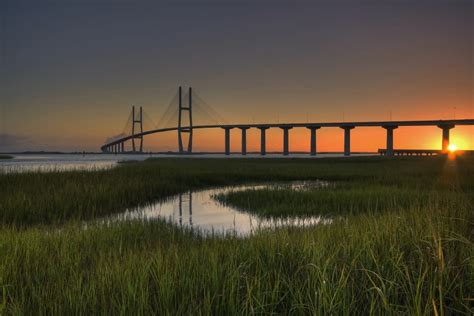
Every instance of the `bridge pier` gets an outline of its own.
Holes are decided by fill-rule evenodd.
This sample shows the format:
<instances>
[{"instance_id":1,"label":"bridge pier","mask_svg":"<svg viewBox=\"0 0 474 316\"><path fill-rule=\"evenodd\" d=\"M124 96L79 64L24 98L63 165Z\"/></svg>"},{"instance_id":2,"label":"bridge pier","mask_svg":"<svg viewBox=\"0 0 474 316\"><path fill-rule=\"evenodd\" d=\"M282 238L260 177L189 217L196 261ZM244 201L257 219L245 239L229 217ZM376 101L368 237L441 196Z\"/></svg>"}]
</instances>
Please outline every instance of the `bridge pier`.
<instances>
[{"instance_id":1,"label":"bridge pier","mask_svg":"<svg viewBox=\"0 0 474 316\"><path fill-rule=\"evenodd\" d=\"M317 152L316 134L316 130L321 128L319 127L321 126L307 126L306 128L310 129L310 154L311 156L315 156Z\"/></svg>"},{"instance_id":2,"label":"bridge pier","mask_svg":"<svg viewBox=\"0 0 474 316\"><path fill-rule=\"evenodd\" d=\"M350 146L351 148L350 141L350 136L351 130L355 128L355 126L341 126L340 129L341 127L344 131L344 156L350 156L351 151Z\"/></svg>"},{"instance_id":3,"label":"bridge pier","mask_svg":"<svg viewBox=\"0 0 474 316\"><path fill-rule=\"evenodd\" d=\"M234 127L223 127L223 128L225 131L225 155L230 155L230 130Z\"/></svg>"},{"instance_id":4,"label":"bridge pier","mask_svg":"<svg viewBox=\"0 0 474 316\"><path fill-rule=\"evenodd\" d=\"M261 148L260 152L262 156L266 155L266 130L270 127L266 127L266 126L264 127L257 127L260 129L261 135Z\"/></svg>"},{"instance_id":5,"label":"bridge pier","mask_svg":"<svg viewBox=\"0 0 474 316\"><path fill-rule=\"evenodd\" d=\"M283 155L285 156L289 155L289 130L293 128L292 126L280 126L280 127L283 131Z\"/></svg>"},{"instance_id":6,"label":"bridge pier","mask_svg":"<svg viewBox=\"0 0 474 316\"><path fill-rule=\"evenodd\" d=\"M386 141L386 156L393 157L394 153L393 138L393 131L399 127L394 125L392 126L381 126L385 129L386 129L387 134Z\"/></svg>"},{"instance_id":7,"label":"bridge pier","mask_svg":"<svg viewBox=\"0 0 474 316\"><path fill-rule=\"evenodd\" d=\"M453 124L445 124L441 125L436 126L441 129L442 129L442 153L447 153L450 139L450 129L454 128L456 126Z\"/></svg>"},{"instance_id":8,"label":"bridge pier","mask_svg":"<svg viewBox=\"0 0 474 316\"><path fill-rule=\"evenodd\" d=\"M188 106L183 106L182 99L182 88L180 85L179 90L179 108L178 125L177 130L178 128L178 146L180 154L186 153L190 154L192 151L193 142L192 140L193 136L192 103L192 89L190 86L188 95L189 97ZM184 111L188 111L189 125L188 127L183 127L182 124L183 115L182 112ZM187 152L185 152L183 145L182 133L188 133L189 136L188 141L188 145Z\"/></svg>"},{"instance_id":9,"label":"bridge pier","mask_svg":"<svg viewBox=\"0 0 474 316\"><path fill-rule=\"evenodd\" d=\"M241 153L242 155L246 155L247 151L246 150L246 131L251 127L239 127L239 130L240 128L242 133L241 144Z\"/></svg>"}]
</instances>

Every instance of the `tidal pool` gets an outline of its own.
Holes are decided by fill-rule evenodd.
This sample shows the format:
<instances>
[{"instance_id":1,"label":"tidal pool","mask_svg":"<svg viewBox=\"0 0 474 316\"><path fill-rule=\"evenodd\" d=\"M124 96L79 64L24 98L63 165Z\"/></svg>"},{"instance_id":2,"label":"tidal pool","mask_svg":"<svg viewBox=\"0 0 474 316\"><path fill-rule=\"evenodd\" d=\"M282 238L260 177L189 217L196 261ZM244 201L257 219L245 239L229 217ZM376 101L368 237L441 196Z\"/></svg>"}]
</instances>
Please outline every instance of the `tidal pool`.
<instances>
[{"instance_id":1,"label":"tidal pool","mask_svg":"<svg viewBox=\"0 0 474 316\"><path fill-rule=\"evenodd\" d=\"M174 224L184 227L191 228L205 234L223 235L230 234L245 236L253 233L260 229L288 226L296 226L303 227L321 224L329 224L332 220L320 216L271 219L259 217L255 215L240 211L232 206L222 204L213 197L217 194L251 189L255 190L269 188L278 190L284 188L297 191L318 189L330 186L330 183L323 181L300 181L288 183L243 185L185 192L162 201L125 212L106 219L110 223L128 220L140 220L147 221L155 219L164 219Z\"/></svg>"}]
</instances>

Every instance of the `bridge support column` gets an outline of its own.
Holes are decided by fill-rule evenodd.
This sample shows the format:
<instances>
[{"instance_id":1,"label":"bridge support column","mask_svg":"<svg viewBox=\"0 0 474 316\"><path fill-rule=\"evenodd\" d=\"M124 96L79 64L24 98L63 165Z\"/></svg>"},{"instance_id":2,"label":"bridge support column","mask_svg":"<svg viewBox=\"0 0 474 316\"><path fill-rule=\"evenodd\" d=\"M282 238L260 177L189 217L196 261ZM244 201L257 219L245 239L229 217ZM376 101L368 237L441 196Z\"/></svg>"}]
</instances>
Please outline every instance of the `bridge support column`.
<instances>
[{"instance_id":1,"label":"bridge support column","mask_svg":"<svg viewBox=\"0 0 474 316\"><path fill-rule=\"evenodd\" d=\"M242 133L241 144L241 153L242 155L246 155L247 151L246 150L246 132L249 127L238 127L240 128Z\"/></svg>"},{"instance_id":2,"label":"bridge support column","mask_svg":"<svg viewBox=\"0 0 474 316\"><path fill-rule=\"evenodd\" d=\"M226 127L222 128L225 130L225 155L230 155L230 130L234 127Z\"/></svg>"},{"instance_id":3,"label":"bridge support column","mask_svg":"<svg viewBox=\"0 0 474 316\"><path fill-rule=\"evenodd\" d=\"M398 128L398 126L381 126L385 129L386 129L387 134L386 141L386 156L393 157L394 153L393 138L393 130Z\"/></svg>"},{"instance_id":4,"label":"bridge support column","mask_svg":"<svg viewBox=\"0 0 474 316\"><path fill-rule=\"evenodd\" d=\"M448 151L449 142L450 138L450 129L454 128L456 126L452 124L444 124L442 125L438 125L438 128L442 129L442 153L447 153Z\"/></svg>"},{"instance_id":5,"label":"bridge support column","mask_svg":"<svg viewBox=\"0 0 474 316\"><path fill-rule=\"evenodd\" d=\"M136 146L135 139L139 139L140 141L140 145L139 147L140 153L143 153L143 134L142 136L143 131L143 111L141 106L140 105L139 112L139 118L136 118L135 107L136 106L132 106L132 149L133 153L136 153ZM139 123L139 128L140 134L141 136L136 136L135 129L135 125Z\"/></svg>"},{"instance_id":6,"label":"bridge support column","mask_svg":"<svg viewBox=\"0 0 474 316\"><path fill-rule=\"evenodd\" d=\"M315 156L317 152L316 134L316 130L321 128L319 127L321 126L307 126L308 129L310 129L310 154L311 156Z\"/></svg>"},{"instance_id":7,"label":"bridge support column","mask_svg":"<svg viewBox=\"0 0 474 316\"><path fill-rule=\"evenodd\" d=\"M341 127L344 131L344 156L350 156L351 151L350 146L351 148L350 141L350 136L351 130L355 128L354 126L341 126Z\"/></svg>"},{"instance_id":8,"label":"bridge support column","mask_svg":"<svg viewBox=\"0 0 474 316\"><path fill-rule=\"evenodd\" d=\"M193 144L192 140L193 136L192 109L192 89L190 86L188 95L189 97L188 106L183 106L182 101L182 88L180 85L179 90L179 105L178 128L178 149L180 154L187 153L192 153L192 148ZM182 112L184 111L188 111L189 124L187 127L183 127L182 124L183 115ZM184 150L183 144L182 133L188 133L189 136L188 141L187 151Z\"/></svg>"},{"instance_id":9,"label":"bridge support column","mask_svg":"<svg viewBox=\"0 0 474 316\"><path fill-rule=\"evenodd\" d=\"M289 156L289 130L293 128L292 126L280 126L281 129L283 129L283 155L287 156L288 154Z\"/></svg>"},{"instance_id":10,"label":"bridge support column","mask_svg":"<svg viewBox=\"0 0 474 316\"><path fill-rule=\"evenodd\" d=\"M261 135L261 141L260 152L262 156L266 155L266 130L270 127L257 127L260 129Z\"/></svg>"}]
</instances>

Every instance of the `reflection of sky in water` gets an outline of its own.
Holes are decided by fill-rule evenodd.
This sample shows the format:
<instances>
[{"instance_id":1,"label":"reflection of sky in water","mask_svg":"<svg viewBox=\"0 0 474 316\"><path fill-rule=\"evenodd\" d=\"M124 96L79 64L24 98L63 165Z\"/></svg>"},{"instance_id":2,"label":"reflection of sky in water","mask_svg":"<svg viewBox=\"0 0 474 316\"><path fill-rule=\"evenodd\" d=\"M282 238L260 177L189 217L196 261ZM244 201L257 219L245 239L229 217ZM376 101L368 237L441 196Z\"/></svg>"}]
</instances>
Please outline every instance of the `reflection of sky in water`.
<instances>
[{"instance_id":1,"label":"reflection of sky in water","mask_svg":"<svg viewBox=\"0 0 474 316\"><path fill-rule=\"evenodd\" d=\"M180 194L169 199L134 210L130 210L118 215L113 216L110 220L113 222L119 220L141 219L145 221L160 218L164 219L181 226L191 227L206 233L214 232L219 234L226 233L235 233L238 235L245 236L261 228L268 228L286 226L309 226L319 224L329 224L331 220L316 216L301 218L275 219L264 219L248 213L241 212L230 206L223 205L214 199L213 195L224 193L231 191L241 191L246 189L279 188L290 188L295 191L302 190L316 189L329 186L328 182L318 181L308 181L306 182L295 182L287 184L251 185L247 185L205 190Z\"/></svg>"},{"instance_id":2,"label":"reflection of sky in water","mask_svg":"<svg viewBox=\"0 0 474 316\"><path fill-rule=\"evenodd\" d=\"M116 165L118 161L133 160L143 160L149 158L149 155L111 155L89 154L86 155L74 154L39 155L14 155L14 159L0 160L0 173L4 173L36 171L44 172L53 171L87 170L95 170L111 168Z\"/></svg>"}]
</instances>

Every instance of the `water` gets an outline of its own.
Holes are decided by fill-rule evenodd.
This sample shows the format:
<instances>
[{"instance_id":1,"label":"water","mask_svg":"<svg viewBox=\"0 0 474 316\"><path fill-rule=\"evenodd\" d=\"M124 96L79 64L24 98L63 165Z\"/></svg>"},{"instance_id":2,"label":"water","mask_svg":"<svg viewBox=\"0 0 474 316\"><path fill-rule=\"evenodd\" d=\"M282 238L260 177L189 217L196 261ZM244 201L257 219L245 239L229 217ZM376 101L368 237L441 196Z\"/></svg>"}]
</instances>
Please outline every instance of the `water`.
<instances>
[{"instance_id":1,"label":"water","mask_svg":"<svg viewBox=\"0 0 474 316\"><path fill-rule=\"evenodd\" d=\"M108 169L114 167L120 161L135 160L140 161L149 158L149 155L132 155L88 154L84 155L80 154L40 154L36 155L32 154L25 154L21 155L14 155L14 159L0 160L0 173L23 172L33 171L38 172L59 171L82 170L93 170Z\"/></svg>"},{"instance_id":2,"label":"water","mask_svg":"<svg viewBox=\"0 0 474 316\"><path fill-rule=\"evenodd\" d=\"M270 188L274 189L287 188L297 191L317 189L330 186L329 182L319 181L309 181L303 182L299 181L285 184L245 185L230 187L225 187L196 191L191 191L177 195L169 199L122 213L107 219L107 223L129 220L137 220L148 221L156 219L164 219L179 226L191 228L206 234L212 233L220 235L233 234L240 236L246 236L260 229L287 226L297 226L304 227L322 224L328 224L332 220L318 216L299 218L275 219L262 218L248 213L242 212L231 206L221 204L212 197L218 194L241 190Z\"/></svg>"},{"instance_id":3,"label":"water","mask_svg":"<svg viewBox=\"0 0 474 316\"><path fill-rule=\"evenodd\" d=\"M132 160L141 161L150 157L161 158L207 158L222 158L226 157L235 158L261 158L265 159L280 158L306 158L343 157L343 155L338 153L327 154L325 153L314 157L307 154L295 153L288 156L283 156L280 154L268 154L264 158L258 154L250 153L245 156L238 154L232 154L230 157L223 154L197 154L190 156L184 156L168 154L134 154L88 154L84 155L80 154L28 154L14 155L14 159L0 160L0 173L24 172L33 171L38 172L59 171L82 170L89 170L108 169L116 166L119 161L128 161ZM375 154L353 154L353 156L369 156Z\"/></svg>"}]
</instances>

